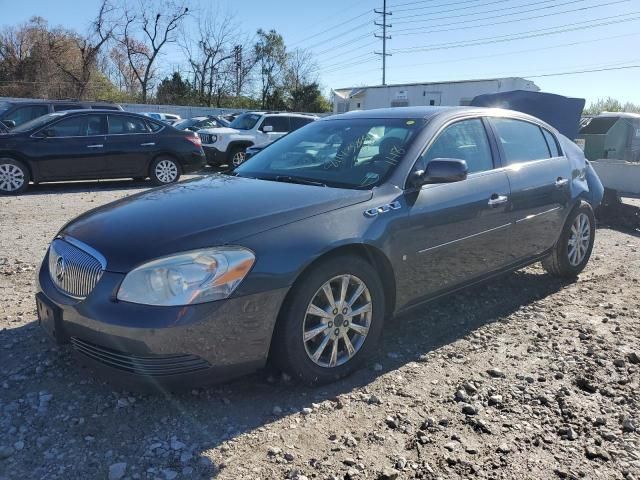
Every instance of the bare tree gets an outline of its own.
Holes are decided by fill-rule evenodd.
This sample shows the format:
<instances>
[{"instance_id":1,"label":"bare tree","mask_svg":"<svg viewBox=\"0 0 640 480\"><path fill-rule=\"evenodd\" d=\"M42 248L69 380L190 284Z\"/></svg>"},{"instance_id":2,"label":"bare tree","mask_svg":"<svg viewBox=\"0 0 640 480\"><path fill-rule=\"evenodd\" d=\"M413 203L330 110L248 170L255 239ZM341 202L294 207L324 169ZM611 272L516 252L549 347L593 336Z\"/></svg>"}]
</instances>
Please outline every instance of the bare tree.
<instances>
[{"instance_id":1,"label":"bare tree","mask_svg":"<svg viewBox=\"0 0 640 480\"><path fill-rule=\"evenodd\" d=\"M297 48L288 54L286 81L287 86L292 92L304 86L314 83L318 81L318 68L310 51L301 48Z\"/></svg>"},{"instance_id":2,"label":"bare tree","mask_svg":"<svg viewBox=\"0 0 640 480\"><path fill-rule=\"evenodd\" d=\"M51 54L51 58L58 68L66 75L73 85L78 98L84 98L87 93L87 89L93 74L96 70L99 53L112 36L114 29L114 23L108 18L113 9L108 0L102 0L98 14L91 25L91 33L85 37L73 32L55 30L49 33L49 47ZM75 49L78 53L69 55L70 49Z\"/></svg>"},{"instance_id":3,"label":"bare tree","mask_svg":"<svg viewBox=\"0 0 640 480\"><path fill-rule=\"evenodd\" d=\"M274 30L267 32L261 29L257 33L258 39L255 47L255 54L260 76L261 86L261 108L266 108L269 97L275 94L277 88L281 85L286 67L287 55L283 37Z\"/></svg>"},{"instance_id":4,"label":"bare tree","mask_svg":"<svg viewBox=\"0 0 640 480\"><path fill-rule=\"evenodd\" d=\"M140 0L135 7L128 4L124 7L124 25L118 34L117 39L125 49L129 65L140 87L142 103L146 103L153 86L155 68L158 57L165 46L176 42L175 32L189 13L189 9L185 5L183 1L157 2L146 0Z\"/></svg>"}]
</instances>

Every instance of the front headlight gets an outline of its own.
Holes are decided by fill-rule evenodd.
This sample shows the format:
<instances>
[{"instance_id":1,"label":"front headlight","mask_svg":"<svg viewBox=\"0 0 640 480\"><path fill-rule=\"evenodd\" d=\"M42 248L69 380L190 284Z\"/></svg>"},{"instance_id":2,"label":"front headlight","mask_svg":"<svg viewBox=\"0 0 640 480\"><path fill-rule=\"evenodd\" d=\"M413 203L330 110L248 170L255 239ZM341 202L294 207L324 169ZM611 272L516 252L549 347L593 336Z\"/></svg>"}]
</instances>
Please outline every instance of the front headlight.
<instances>
[{"instance_id":1,"label":"front headlight","mask_svg":"<svg viewBox=\"0 0 640 480\"><path fill-rule=\"evenodd\" d=\"M211 137L211 142L212 144L217 142L218 140L218 136L214 134L212 134Z\"/></svg>"},{"instance_id":2,"label":"front headlight","mask_svg":"<svg viewBox=\"0 0 640 480\"><path fill-rule=\"evenodd\" d=\"M163 306L177 306L203 303L228 298L246 276L254 264L255 256L252 251L239 247L218 247L181 253L157 259L137 267L127 274L118 291L117 300L141 304Z\"/></svg>"}]
</instances>

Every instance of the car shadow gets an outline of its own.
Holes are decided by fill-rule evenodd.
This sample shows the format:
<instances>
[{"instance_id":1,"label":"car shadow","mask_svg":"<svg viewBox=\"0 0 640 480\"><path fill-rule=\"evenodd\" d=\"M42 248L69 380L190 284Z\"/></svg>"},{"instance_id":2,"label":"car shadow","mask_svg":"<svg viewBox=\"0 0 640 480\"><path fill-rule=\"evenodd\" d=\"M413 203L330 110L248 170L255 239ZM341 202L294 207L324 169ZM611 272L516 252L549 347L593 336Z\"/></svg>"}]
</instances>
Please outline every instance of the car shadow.
<instances>
[{"instance_id":1,"label":"car shadow","mask_svg":"<svg viewBox=\"0 0 640 480\"><path fill-rule=\"evenodd\" d=\"M467 337L482 326L496 322L504 322L507 316L565 287L567 283L544 274L541 268L535 266L496 278L482 285L475 286L420 306L389 321L377 355L364 367L351 376L332 384L313 388L296 384L274 370L267 369L225 384L175 393L161 391L151 394L133 395L109 385L79 365L68 347L54 348L43 356L44 333L40 333L36 322L0 332L1 343L20 345L20 349L0 367L0 382L26 382L28 391L48 391L57 403L74 406L73 417L91 419L81 424L71 424L53 415L41 419L37 416L31 428L43 427L52 438L62 438L70 429L77 438L91 437L97 439L81 448L91 450L93 455L100 457L108 450L118 450L113 444L136 445L135 455L123 456L130 465L141 463L141 468L153 468L163 461L179 469L188 466L203 476L216 476L222 466L214 463L206 452L244 434L249 434L270 423L291 417L291 422L304 408L327 401L339 408L337 399L344 394L367 390L367 386L381 376L390 373L411 362L425 361L428 354L456 341ZM186 465L176 458L166 461L149 451L151 444L169 444L173 438L183 442L193 457ZM32 373L42 361L52 363L39 376ZM88 478L95 472L81 470L89 467L78 465L79 472ZM27 455L26 450L14 456ZM29 464L27 457L19 461Z\"/></svg>"},{"instance_id":2,"label":"car shadow","mask_svg":"<svg viewBox=\"0 0 640 480\"><path fill-rule=\"evenodd\" d=\"M596 214L599 227L605 227L638 237L640 234L640 207L627 203L614 203L606 205L602 205L597 209Z\"/></svg>"}]
</instances>

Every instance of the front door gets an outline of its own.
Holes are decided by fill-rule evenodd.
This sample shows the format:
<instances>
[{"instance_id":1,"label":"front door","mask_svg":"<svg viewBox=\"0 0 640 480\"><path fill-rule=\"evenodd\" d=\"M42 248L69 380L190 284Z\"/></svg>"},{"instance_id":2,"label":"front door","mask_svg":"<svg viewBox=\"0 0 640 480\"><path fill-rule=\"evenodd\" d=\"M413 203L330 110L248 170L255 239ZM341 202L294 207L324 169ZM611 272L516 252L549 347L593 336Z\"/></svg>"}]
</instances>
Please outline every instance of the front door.
<instances>
[{"instance_id":1,"label":"front door","mask_svg":"<svg viewBox=\"0 0 640 480\"><path fill-rule=\"evenodd\" d=\"M42 180L99 178L104 170L106 119L104 114L91 114L66 117L38 132L34 136L34 140L29 146L31 157L37 159L37 166Z\"/></svg>"},{"instance_id":2,"label":"front door","mask_svg":"<svg viewBox=\"0 0 640 480\"><path fill-rule=\"evenodd\" d=\"M287 134L291 130L290 119L288 116L281 115L265 117L262 124L259 129L261 140L258 144L270 143ZM269 127L269 131L265 131L265 127Z\"/></svg>"},{"instance_id":3,"label":"front door","mask_svg":"<svg viewBox=\"0 0 640 480\"><path fill-rule=\"evenodd\" d=\"M571 202L570 183L573 175L568 159L562 155L553 134L537 125L526 121L508 118L491 118L491 123L494 128L512 190L511 202L512 206L513 238L510 253L510 260L515 263L542 254L553 246L560 234Z\"/></svg>"},{"instance_id":4,"label":"front door","mask_svg":"<svg viewBox=\"0 0 640 480\"><path fill-rule=\"evenodd\" d=\"M506 265L510 238L510 185L504 169L496 167L483 119L475 118L456 122L446 128L417 163L415 169L424 169L428 162L436 158L452 158L465 160L469 169L468 179L454 183L426 185L416 192L407 192L407 204L409 208L408 227L402 236L400 249L407 254L400 266L404 271L398 275L398 303L400 307L452 288L491 272L498 270Z\"/></svg>"}]
</instances>

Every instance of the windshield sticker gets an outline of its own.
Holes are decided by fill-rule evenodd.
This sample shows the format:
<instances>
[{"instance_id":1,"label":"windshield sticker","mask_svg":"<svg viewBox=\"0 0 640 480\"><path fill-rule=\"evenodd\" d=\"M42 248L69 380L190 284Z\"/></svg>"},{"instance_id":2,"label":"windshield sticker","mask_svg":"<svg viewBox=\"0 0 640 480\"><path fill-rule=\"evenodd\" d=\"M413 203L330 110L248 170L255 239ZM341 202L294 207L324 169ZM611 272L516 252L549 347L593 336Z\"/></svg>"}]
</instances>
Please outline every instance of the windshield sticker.
<instances>
[{"instance_id":1,"label":"windshield sticker","mask_svg":"<svg viewBox=\"0 0 640 480\"><path fill-rule=\"evenodd\" d=\"M409 125L414 125L416 123L415 120L408 120L406 123L406 125L411 126Z\"/></svg>"}]
</instances>

